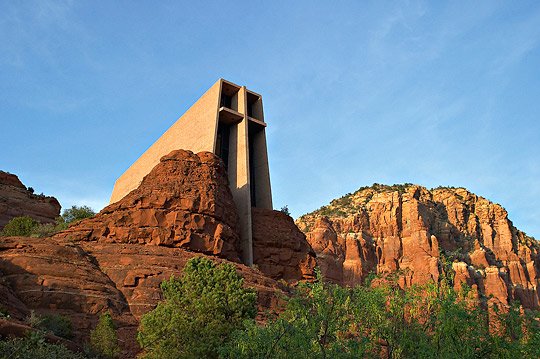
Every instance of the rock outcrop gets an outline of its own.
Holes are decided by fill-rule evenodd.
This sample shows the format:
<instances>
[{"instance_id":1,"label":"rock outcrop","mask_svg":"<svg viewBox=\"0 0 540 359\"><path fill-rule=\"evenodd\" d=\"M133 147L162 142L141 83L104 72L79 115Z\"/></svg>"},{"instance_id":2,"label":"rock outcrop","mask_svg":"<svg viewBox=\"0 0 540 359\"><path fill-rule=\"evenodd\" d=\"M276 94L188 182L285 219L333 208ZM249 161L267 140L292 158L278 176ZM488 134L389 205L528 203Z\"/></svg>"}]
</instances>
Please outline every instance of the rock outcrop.
<instances>
[{"instance_id":1,"label":"rock outcrop","mask_svg":"<svg viewBox=\"0 0 540 359\"><path fill-rule=\"evenodd\" d=\"M76 243L52 239L11 237L0 240L0 304L11 317L22 321L33 310L41 315L50 313L66 315L71 319L75 330L75 341L82 344L88 337L90 330L94 328L100 313L110 310L117 325L125 357L135 357L138 347L135 341L138 321L142 315L153 308L162 298L159 286L162 281L181 274L186 262L193 257L202 255L178 248L118 243L99 243L83 241ZM283 285L265 276L261 272L239 264L235 264L240 274L244 277L246 285L257 289L260 312L277 307L282 292L286 289ZM224 260L208 256L212 260L220 262Z\"/></svg>"},{"instance_id":2,"label":"rock outcrop","mask_svg":"<svg viewBox=\"0 0 540 359\"><path fill-rule=\"evenodd\" d=\"M537 289L540 279L540 243L513 227L505 209L462 188L439 188L431 190L415 185L402 185L390 186L374 185L338 199L316 211L298 218L297 224L306 234L308 240L317 254L317 260L324 275L332 281L346 285L361 283L369 273L398 273L402 287L424 283L429 280L437 281L444 272L453 276L456 289L466 282L481 297L506 306L511 300L519 300L526 308L539 308L539 295Z\"/></svg>"},{"instance_id":3,"label":"rock outcrop","mask_svg":"<svg viewBox=\"0 0 540 359\"><path fill-rule=\"evenodd\" d=\"M213 255L239 262L238 241L238 217L229 187L225 167L218 157L208 152L195 154L190 151L177 150L161 158L160 162L143 180L139 187L131 192L121 200L106 207L94 217L80 222L53 237L60 239L68 239L74 241L89 241L105 243L147 244L151 245L182 248Z\"/></svg>"},{"instance_id":4,"label":"rock outcrop","mask_svg":"<svg viewBox=\"0 0 540 359\"><path fill-rule=\"evenodd\" d=\"M53 223L60 214L61 207L56 198L47 196L34 194L32 189L28 189L19 179L16 175L0 171L0 230L13 218L20 216L29 216L42 223Z\"/></svg>"},{"instance_id":5,"label":"rock outcrop","mask_svg":"<svg viewBox=\"0 0 540 359\"><path fill-rule=\"evenodd\" d=\"M305 236L298 228L295 224L292 218L283 212L256 208L252 208L252 215L253 241L254 264L266 275L276 280L283 279L289 282L293 282L303 279L313 279L316 265L315 254L311 247L308 243Z\"/></svg>"}]
</instances>

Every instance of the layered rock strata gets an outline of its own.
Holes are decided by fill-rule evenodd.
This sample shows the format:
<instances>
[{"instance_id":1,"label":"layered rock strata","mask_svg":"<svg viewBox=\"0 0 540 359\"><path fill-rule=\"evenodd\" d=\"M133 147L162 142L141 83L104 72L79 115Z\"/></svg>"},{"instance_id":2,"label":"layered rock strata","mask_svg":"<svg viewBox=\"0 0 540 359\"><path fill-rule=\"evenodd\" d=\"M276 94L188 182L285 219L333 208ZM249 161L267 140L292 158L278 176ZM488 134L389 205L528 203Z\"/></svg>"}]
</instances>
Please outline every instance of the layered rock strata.
<instances>
[{"instance_id":1,"label":"layered rock strata","mask_svg":"<svg viewBox=\"0 0 540 359\"><path fill-rule=\"evenodd\" d=\"M514 227L504 208L462 188L439 188L431 190L415 185L384 186L374 185L338 199L316 211L298 218L297 224L306 234L308 240L317 254L317 260L325 276L335 282L346 285L361 283L371 273L398 273L403 286L425 283L430 280L438 280L443 273L453 276L455 288L460 288L462 283L466 283L482 297L491 302L507 305L511 300L517 300L528 308L539 308L539 295L537 289L540 278L540 243Z\"/></svg>"},{"instance_id":2,"label":"layered rock strata","mask_svg":"<svg viewBox=\"0 0 540 359\"><path fill-rule=\"evenodd\" d=\"M61 314L71 318L75 331L75 341L82 345L88 338L89 332L95 327L100 313L110 311L115 321L125 357L135 357L138 347L135 340L138 321L142 315L152 309L162 298L159 284L173 276L180 276L187 261L193 257L203 255L176 248L116 243L99 243L82 241L75 243L52 239L11 237L0 240L0 305L12 319L22 323L33 309L38 315L51 314ZM257 290L260 313L277 307L285 286L265 276L261 272L239 264L235 264L239 273L244 277L246 285ZM208 256L212 260L220 262L224 260Z\"/></svg>"}]
</instances>

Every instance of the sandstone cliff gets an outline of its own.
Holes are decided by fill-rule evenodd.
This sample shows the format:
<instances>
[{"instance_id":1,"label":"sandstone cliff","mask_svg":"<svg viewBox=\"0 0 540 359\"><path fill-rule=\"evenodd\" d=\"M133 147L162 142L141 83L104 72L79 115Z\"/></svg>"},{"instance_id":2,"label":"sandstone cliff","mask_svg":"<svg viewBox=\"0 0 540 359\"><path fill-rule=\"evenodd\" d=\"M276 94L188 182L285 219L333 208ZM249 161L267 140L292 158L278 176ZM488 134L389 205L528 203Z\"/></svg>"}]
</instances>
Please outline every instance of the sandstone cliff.
<instances>
[{"instance_id":1,"label":"sandstone cliff","mask_svg":"<svg viewBox=\"0 0 540 359\"><path fill-rule=\"evenodd\" d=\"M35 194L22 183L16 175L0 171L0 229L14 217L23 216L29 216L42 223L52 223L60 214L61 207L58 201L53 197L49 197Z\"/></svg>"},{"instance_id":2,"label":"sandstone cliff","mask_svg":"<svg viewBox=\"0 0 540 359\"><path fill-rule=\"evenodd\" d=\"M353 285L361 282L371 273L398 273L403 286L439 279L443 272L453 276L455 288L460 288L462 283L467 283L483 298L505 305L514 300L520 301L526 308L539 308L539 295L537 289L540 278L540 246L538 242L513 226L505 209L462 188L439 188L430 190L416 185L398 185L392 186L374 185L332 201L329 205L299 218L296 223L306 234L309 242L317 254L317 260L325 276L332 281L347 285Z\"/></svg>"},{"instance_id":3,"label":"sandstone cliff","mask_svg":"<svg viewBox=\"0 0 540 359\"><path fill-rule=\"evenodd\" d=\"M274 279L283 279L289 282L293 282L303 279L308 280L314 278L314 270L317 264L315 259L316 255L307 241L305 236L298 228L291 217L279 211L274 211L256 208L252 208L252 215L253 241L254 262L261 272Z\"/></svg>"}]
</instances>

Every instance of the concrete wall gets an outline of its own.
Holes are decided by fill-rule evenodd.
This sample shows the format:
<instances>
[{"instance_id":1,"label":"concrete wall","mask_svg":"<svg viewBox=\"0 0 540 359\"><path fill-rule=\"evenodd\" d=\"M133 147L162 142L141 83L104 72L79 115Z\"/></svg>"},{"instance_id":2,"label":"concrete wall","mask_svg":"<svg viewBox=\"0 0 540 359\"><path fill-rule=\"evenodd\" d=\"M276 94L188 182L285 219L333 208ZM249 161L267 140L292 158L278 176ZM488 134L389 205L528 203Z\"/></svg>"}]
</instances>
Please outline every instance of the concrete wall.
<instances>
[{"instance_id":1,"label":"concrete wall","mask_svg":"<svg viewBox=\"0 0 540 359\"><path fill-rule=\"evenodd\" d=\"M264 116L261 96L241 86L231 99L231 106L235 111L226 111L222 116L229 115L227 122L230 126L228 169L230 187L240 219L240 230L242 258L244 264L253 265L251 193L250 182L250 171L253 171L255 188L256 207L272 209L272 202L265 132ZM221 93L225 83L226 91L231 92L231 86L238 89L238 86L227 81L220 79L152 145L147 149L131 167L116 181L110 202L114 203L139 186L142 180L159 162L160 158L174 150L181 149L191 150L196 153L203 151L216 152L217 132L220 116L220 105ZM248 118L248 95L251 102L255 119ZM250 156L253 156L253 168L250 168ZM252 140L252 154L249 144ZM254 123L256 131L252 129Z\"/></svg>"},{"instance_id":2,"label":"concrete wall","mask_svg":"<svg viewBox=\"0 0 540 359\"><path fill-rule=\"evenodd\" d=\"M138 187L145 175L149 173L159 162L160 158L174 150L181 149L186 149L197 153L201 151L206 151L213 152L214 148L217 128L217 116L219 103L220 79L183 115L152 145L140 156L134 164L130 167L117 179L111 196L110 203L114 203L122 198L130 192Z\"/></svg>"}]
</instances>

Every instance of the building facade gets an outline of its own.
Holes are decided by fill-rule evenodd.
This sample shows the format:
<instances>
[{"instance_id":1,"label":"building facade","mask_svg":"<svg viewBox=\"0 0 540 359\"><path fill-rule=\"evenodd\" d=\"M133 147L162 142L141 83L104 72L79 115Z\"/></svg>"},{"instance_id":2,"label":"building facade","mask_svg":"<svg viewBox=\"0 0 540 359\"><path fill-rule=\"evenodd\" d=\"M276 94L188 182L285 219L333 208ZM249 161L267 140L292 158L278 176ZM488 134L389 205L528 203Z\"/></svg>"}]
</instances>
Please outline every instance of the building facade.
<instances>
[{"instance_id":1,"label":"building facade","mask_svg":"<svg viewBox=\"0 0 540 359\"><path fill-rule=\"evenodd\" d=\"M247 265L253 264L251 212L252 207L272 209L272 200L267 151L263 107L261 95L226 80L220 79L204 94L152 145L117 179L111 196L110 203L116 202L138 187L143 179L159 162L160 158L174 150L181 149L191 150L195 153L203 151L213 152L223 160L227 169L230 187L240 219L242 261Z\"/></svg>"}]
</instances>

